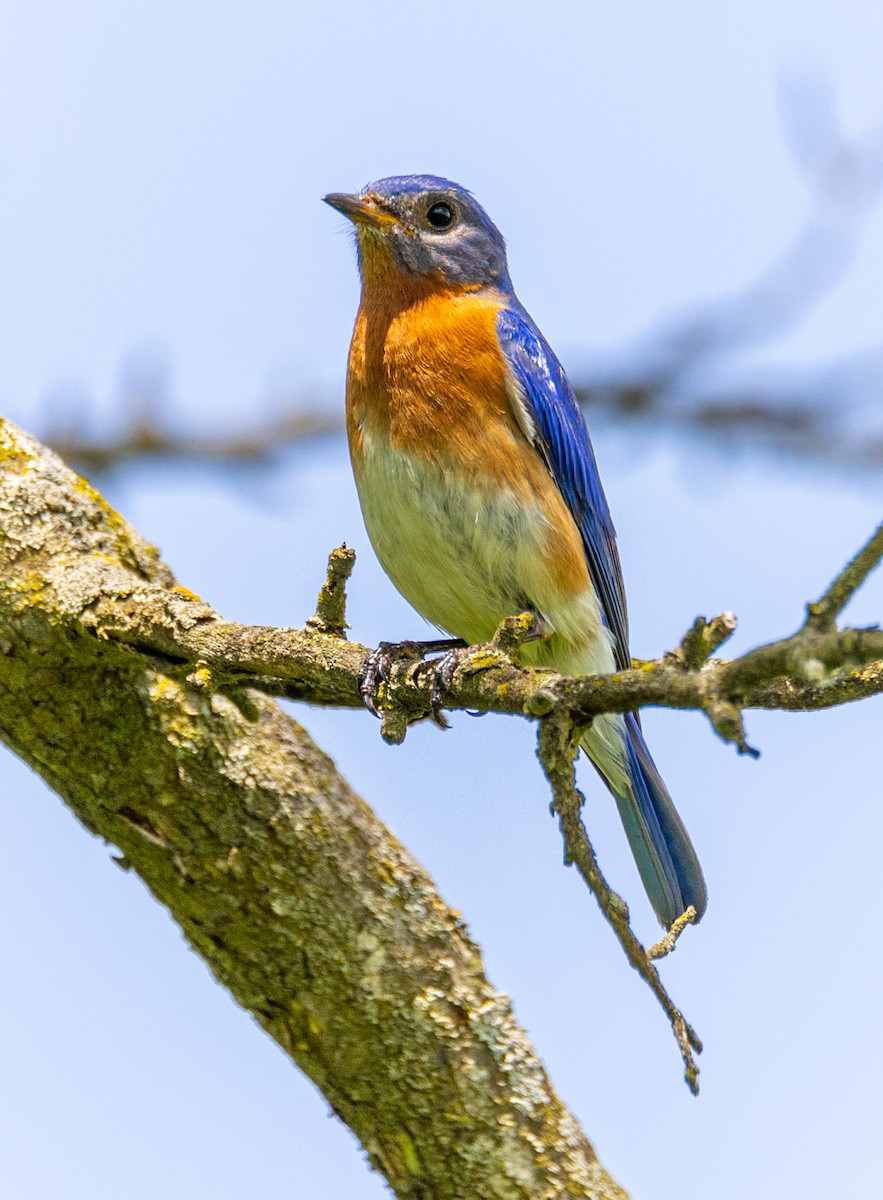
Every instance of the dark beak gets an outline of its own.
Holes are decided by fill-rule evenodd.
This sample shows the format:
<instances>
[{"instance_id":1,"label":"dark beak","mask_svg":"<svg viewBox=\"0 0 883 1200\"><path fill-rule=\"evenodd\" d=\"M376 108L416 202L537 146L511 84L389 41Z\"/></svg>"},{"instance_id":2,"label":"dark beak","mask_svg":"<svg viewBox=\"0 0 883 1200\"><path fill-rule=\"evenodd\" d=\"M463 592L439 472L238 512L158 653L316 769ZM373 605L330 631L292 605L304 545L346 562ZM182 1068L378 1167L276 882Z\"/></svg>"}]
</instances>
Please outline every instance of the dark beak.
<instances>
[{"instance_id":1,"label":"dark beak","mask_svg":"<svg viewBox=\"0 0 883 1200\"><path fill-rule=\"evenodd\" d=\"M341 213L356 224L371 225L375 227L380 227L397 223L396 219L392 214L381 208L369 198L367 199L357 194L337 193L331 193L323 197L323 201Z\"/></svg>"}]
</instances>

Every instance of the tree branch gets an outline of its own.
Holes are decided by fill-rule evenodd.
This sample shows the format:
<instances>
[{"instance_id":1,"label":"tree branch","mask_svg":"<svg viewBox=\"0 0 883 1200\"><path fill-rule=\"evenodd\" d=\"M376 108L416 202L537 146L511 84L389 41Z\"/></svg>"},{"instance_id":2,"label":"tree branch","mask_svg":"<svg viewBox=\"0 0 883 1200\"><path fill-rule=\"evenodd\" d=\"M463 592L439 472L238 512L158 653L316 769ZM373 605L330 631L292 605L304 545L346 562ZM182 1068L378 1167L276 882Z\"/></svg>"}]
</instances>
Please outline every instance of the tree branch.
<instances>
[{"instance_id":1,"label":"tree branch","mask_svg":"<svg viewBox=\"0 0 883 1200\"><path fill-rule=\"evenodd\" d=\"M561 728L578 728L600 713L633 711L648 705L703 710L717 733L742 753L757 757L760 752L748 743L742 718L745 708L765 708L812 711L883 692L883 630L837 630L833 619L880 559L883 547L881 530L840 574L798 632L727 662L710 658L736 627L732 614L695 620L677 650L625 672L571 679L517 665L518 639L531 618L506 620L491 645L473 648L462 658L444 702L448 708L546 718L553 714ZM197 598L161 590L148 596L142 587L134 604L120 605L120 597L94 604L83 620L98 636L137 652L156 655L161 668L209 690L236 692L246 685L271 694L314 703L360 707L359 676L369 651L340 637L345 624L343 586L354 561L351 551L334 551L315 615L301 631L225 624ZM562 766L541 749L541 759L554 794L569 861L576 863L628 957L666 1012L682 1053L688 1087L698 1090L698 1072L691 1051L700 1044L662 985L652 960L674 948L675 930L649 951L632 934L626 907L605 882L579 817L582 800L575 788L561 792ZM385 739L394 743L404 739L409 723L432 714L432 680L408 654L393 669L378 691Z\"/></svg>"},{"instance_id":2,"label":"tree branch","mask_svg":"<svg viewBox=\"0 0 883 1200\"><path fill-rule=\"evenodd\" d=\"M490 645L471 648L461 659L444 702L447 708L515 714L530 718L555 718L561 728L576 729L600 713L634 711L647 705L703 710L718 734L742 752L757 755L744 736L743 711L750 708L817 710L883 692L883 630L836 628L834 617L882 556L883 538L879 529L832 585L797 632L728 661L709 657L736 628L732 615L696 619L676 651L612 675L566 678L549 671L522 667L516 662L525 616L507 619ZM247 626L225 622L195 595L125 561L122 575L109 559L89 559L89 603L70 603L78 635L114 651L135 670L150 668L204 698L229 696L248 719L259 713L248 689L316 704L360 707L359 676L370 650L345 639L345 581L353 565L351 551L334 551L315 615L302 630ZM691 1041L680 1013L665 993L651 960L672 948L674 934L638 956L629 927L618 918L621 902L603 881L585 832L578 833L573 806L561 801L561 766L541 752L562 822L569 859L576 862L631 960L663 1005L680 1044L691 1088L696 1086L695 1066L685 1050ZM380 686L378 698L386 740L402 741L410 723L432 713L432 682L411 655L402 657ZM59 558L60 573L44 579L37 592L51 587L57 603L84 585L80 570L71 572L69 558ZM102 500L82 481L76 486L100 507ZM6 426L11 445L21 445L23 436Z\"/></svg>"},{"instance_id":3,"label":"tree branch","mask_svg":"<svg viewBox=\"0 0 883 1200\"><path fill-rule=\"evenodd\" d=\"M724 712L756 708L814 711L883 692L883 630L818 628L808 623L789 636L754 649L733 660L705 659L705 650L736 625L730 613L709 622L699 617L678 650L611 675L567 678L548 670L520 667L502 648L501 640L475 648L460 661L445 699L445 708L541 717L554 710L583 725L601 713L633 711L648 706L703 710L717 728ZM291 699L322 705L363 707L357 680L370 648L314 630L248 626L225 622L191 593L140 588L134 604L119 597L98 600L83 619L86 629L138 654L153 654L171 670L207 669L213 687L248 686ZM432 682L410 656L395 664L379 690L379 706L405 720L397 729L431 714ZM705 649L696 650L697 628L706 640Z\"/></svg>"},{"instance_id":4,"label":"tree branch","mask_svg":"<svg viewBox=\"0 0 883 1200\"><path fill-rule=\"evenodd\" d=\"M57 458L7 423L0 422L0 736L60 794L87 828L117 846L222 984L317 1085L400 1197L415 1200L494 1196L530 1200L566 1196L625 1200L553 1087L505 998L485 979L480 954L457 915L442 902L427 874L368 809L302 729L265 696L229 682L248 673L240 666L228 673L226 693L211 685L221 678L195 649L220 622L207 606L177 584L155 551ZM316 668L326 647L342 645L343 611L331 588L319 612L329 633L305 632Z\"/></svg>"}]
</instances>

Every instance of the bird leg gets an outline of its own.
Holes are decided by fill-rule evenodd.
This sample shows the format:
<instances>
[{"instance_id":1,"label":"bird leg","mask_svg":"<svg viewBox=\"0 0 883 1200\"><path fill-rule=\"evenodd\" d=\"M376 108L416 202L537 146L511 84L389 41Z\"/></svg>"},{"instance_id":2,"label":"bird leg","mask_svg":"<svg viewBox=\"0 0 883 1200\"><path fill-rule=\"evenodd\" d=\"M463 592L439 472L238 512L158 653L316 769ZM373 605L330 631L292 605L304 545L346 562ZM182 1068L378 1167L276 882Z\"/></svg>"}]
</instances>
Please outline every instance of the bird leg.
<instances>
[{"instance_id":1,"label":"bird leg","mask_svg":"<svg viewBox=\"0 0 883 1200\"><path fill-rule=\"evenodd\" d=\"M389 681L393 664L399 660L418 662L427 654L441 651L452 653L467 646L466 642L461 639L450 638L425 641L407 640L399 643L383 642L366 658L359 675L359 690L366 708L374 715L380 717L376 702L376 695L380 684Z\"/></svg>"},{"instance_id":2,"label":"bird leg","mask_svg":"<svg viewBox=\"0 0 883 1200\"><path fill-rule=\"evenodd\" d=\"M434 721L442 728L447 728L447 722L442 712L444 696L452 683L457 669L477 648L458 638L422 641L406 640L399 643L383 642L366 658L359 675L359 690L365 705L374 716L381 716L377 706L377 692L380 685L389 681L394 663L403 660L420 664L418 670L426 669L432 672L431 713ZM496 632L491 645L502 654L514 659L520 645L550 636L552 630L540 615L532 612L526 612L517 616L506 618ZM421 661L427 654L441 653L441 657L425 663Z\"/></svg>"}]
</instances>

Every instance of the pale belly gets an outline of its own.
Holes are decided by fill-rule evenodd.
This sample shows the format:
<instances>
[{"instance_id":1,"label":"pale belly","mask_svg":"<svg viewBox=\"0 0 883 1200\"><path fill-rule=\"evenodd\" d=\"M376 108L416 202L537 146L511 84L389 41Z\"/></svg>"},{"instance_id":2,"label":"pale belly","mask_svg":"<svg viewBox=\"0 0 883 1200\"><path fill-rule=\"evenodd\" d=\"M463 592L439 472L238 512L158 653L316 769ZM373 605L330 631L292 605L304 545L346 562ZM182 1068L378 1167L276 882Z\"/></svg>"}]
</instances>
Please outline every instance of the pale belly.
<instances>
[{"instance_id":1,"label":"pale belly","mask_svg":"<svg viewBox=\"0 0 883 1200\"><path fill-rule=\"evenodd\" d=\"M541 510L518 494L473 487L439 464L388 451L366 439L363 453L354 467L365 523L378 558L400 593L432 624L471 643L489 641L502 619L527 610L539 615L552 636L526 648L525 659L567 673L613 671L614 661L607 632L602 626L597 599L591 586L576 594L562 591L548 565L549 526Z\"/></svg>"}]
</instances>

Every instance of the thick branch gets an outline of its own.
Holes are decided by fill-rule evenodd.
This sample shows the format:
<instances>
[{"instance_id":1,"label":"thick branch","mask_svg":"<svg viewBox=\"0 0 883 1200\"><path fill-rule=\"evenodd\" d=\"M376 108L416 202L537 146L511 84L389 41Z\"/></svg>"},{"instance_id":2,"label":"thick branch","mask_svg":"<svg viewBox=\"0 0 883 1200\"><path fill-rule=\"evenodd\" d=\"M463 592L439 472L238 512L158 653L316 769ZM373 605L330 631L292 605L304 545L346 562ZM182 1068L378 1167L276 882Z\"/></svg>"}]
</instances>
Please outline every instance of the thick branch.
<instances>
[{"instance_id":1,"label":"thick branch","mask_svg":"<svg viewBox=\"0 0 883 1200\"><path fill-rule=\"evenodd\" d=\"M741 712L750 707L816 710L883 691L883 630L838 630L830 618L819 627L809 620L794 634L726 662L708 659L736 626L730 613L708 621L698 617L676 652L613 675L566 678L549 671L522 668L516 663L522 617L506 621L491 645L471 648L462 658L445 699L446 707L517 714L535 719L553 714L567 729L584 725L599 713L632 711L648 705L704 710L716 731L743 752L757 754L746 741ZM344 583L353 563L350 551L334 552L315 614L300 631L244 626L224 622L196 596L144 571L120 570L107 557L93 562L88 602L67 603L66 589L81 587L82 579L61 559L45 584L74 616L77 632L114 651L136 671L148 664L175 683L210 696L230 695L246 717L256 719L259 710L243 691L244 687L318 704L360 707L359 676L369 650L345 639ZM409 723L432 712L431 673L418 670L411 654L393 668L378 694L387 740L402 740ZM838 610L879 558L879 532L828 590ZM603 879L584 867L592 848L574 851L572 836L567 845L635 966L631 934L623 934ZM683 1021L662 987L642 947L641 973L663 1004L684 1051ZM685 1054L689 1082L695 1087L695 1070ZM671 937L653 953L670 948Z\"/></svg>"},{"instance_id":2,"label":"thick branch","mask_svg":"<svg viewBox=\"0 0 883 1200\"><path fill-rule=\"evenodd\" d=\"M838 631L833 618L881 557L880 530L834 582L795 635L756 649L730 662L709 659L736 627L731 614L694 622L678 649L651 663L613 675L569 679L516 665L520 631L533 624L528 614L505 621L492 643L465 653L444 701L448 707L510 713L542 718L554 714L559 728L574 729L603 712L627 712L652 704L703 710L718 734L745 754L759 754L747 741L742 714L747 707L819 709L883 691L883 633L879 629ZM314 703L361 706L359 679L369 651L345 640L344 584L352 564L351 552L334 551L316 612L303 630L279 630L225 624L195 597L140 587L133 598L104 594L83 618L96 634L136 653L156 655L165 670L213 692L249 687ZM569 854L594 894L629 959L656 996L670 1020L683 1056L687 1083L695 1092L699 1076L691 1052L699 1045L662 983L651 960L673 948L678 930L672 930L659 946L647 951L633 935L626 910L605 883L580 820L578 794L572 785L562 793L564 766L542 755ZM409 653L384 679L379 696L386 740L402 741L410 722L433 712L432 680Z\"/></svg>"},{"instance_id":3,"label":"thick branch","mask_svg":"<svg viewBox=\"0 0 883 1200\"><path fill-rule=\"evenodd\" d=\"M260 693L236 691L235 680L250 673L241 662L223 675L230 697L211 687L212 664L230 631L203 603L179 586L153 550L85 484L49 453L10 426L0 423L0 737L54 787L88 828L121 848L127 861L177 920L190 944L237 1000L319 1086L400 1198L623 1198L556 1094L506 1000L485 979L479 951L418 864L353 792L303 730ZM258 674L269 671L276 653L271 636L252 630L246 654ZM326 651L347 645L338 636L304 633L311 671ZM343 627L343 608L331 588L318 614L330 629ZM345 688L340 665L332 665L323 699Z\"/></svg>"}]
</instances>

